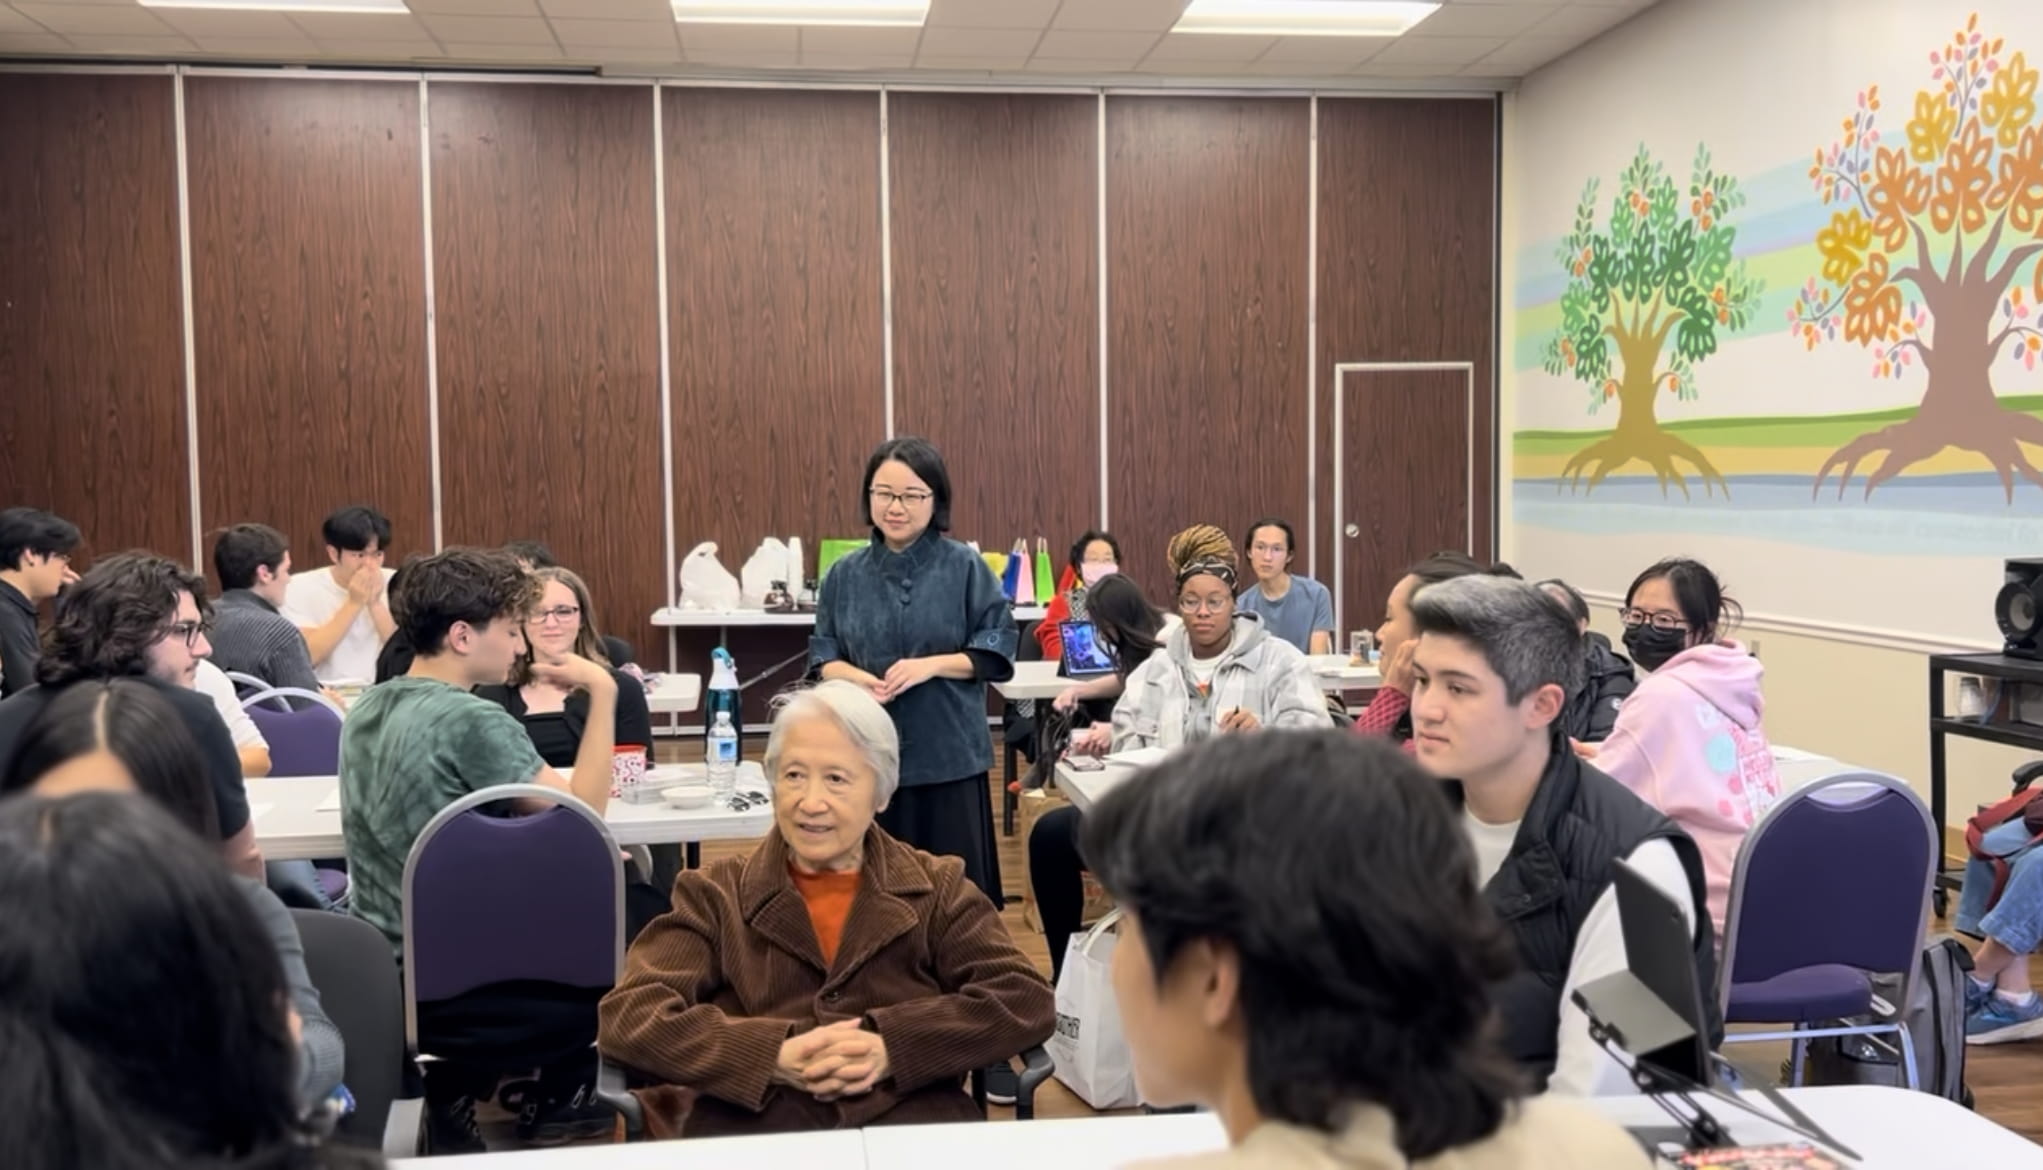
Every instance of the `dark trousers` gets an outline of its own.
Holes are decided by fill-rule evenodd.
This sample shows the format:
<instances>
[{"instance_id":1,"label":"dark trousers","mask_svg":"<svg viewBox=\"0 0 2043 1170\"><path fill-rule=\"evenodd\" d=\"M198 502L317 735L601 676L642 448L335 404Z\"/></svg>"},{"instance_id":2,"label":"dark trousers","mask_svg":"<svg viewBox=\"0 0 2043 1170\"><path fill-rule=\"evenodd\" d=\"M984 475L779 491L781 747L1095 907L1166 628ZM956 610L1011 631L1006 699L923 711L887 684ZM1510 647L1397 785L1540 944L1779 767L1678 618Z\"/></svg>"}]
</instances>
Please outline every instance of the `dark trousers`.
<instances>
[{"instance_id":1,"label":"dark trousers","mask_svg":"<svg viewBox=\"0 0 2043 1170\"><path fill-rule=\"evenodd\" d=\"M1046 812L1035 822L1028 840L1030 880L1053 966L1053 981L1060 976L1069 940L1082 926L1084 902L1083 877L1084 863L1078 847L1082 811L1069 805Z\"/></svg>"}]
</instances>

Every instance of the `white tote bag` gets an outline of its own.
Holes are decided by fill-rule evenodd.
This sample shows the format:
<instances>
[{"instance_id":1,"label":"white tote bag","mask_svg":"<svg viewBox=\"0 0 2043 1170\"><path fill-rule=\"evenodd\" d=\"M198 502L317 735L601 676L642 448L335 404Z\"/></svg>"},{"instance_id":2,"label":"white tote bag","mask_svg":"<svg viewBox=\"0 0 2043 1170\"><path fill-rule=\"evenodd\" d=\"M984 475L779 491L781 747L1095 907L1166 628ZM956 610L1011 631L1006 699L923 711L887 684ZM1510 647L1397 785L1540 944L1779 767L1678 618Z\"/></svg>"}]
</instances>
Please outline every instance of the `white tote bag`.
<instances>
[{"instance_id":1,"label":"white tote bag","mask_svg":"<svg viewBox=\"0 0 2043 1170\"><path fill-rule=\"evenodd\" d=\"M1122 915L1115 909L1084 935L1071 938L1055 994L1056 1028L1046 1046L1052 1058L1056 1077L1095 1110L1128 1109L1139 1104L1132 1064L1110 978L1110 959L1118 938L1112 929Z\"/></svg>"}]
</instances>

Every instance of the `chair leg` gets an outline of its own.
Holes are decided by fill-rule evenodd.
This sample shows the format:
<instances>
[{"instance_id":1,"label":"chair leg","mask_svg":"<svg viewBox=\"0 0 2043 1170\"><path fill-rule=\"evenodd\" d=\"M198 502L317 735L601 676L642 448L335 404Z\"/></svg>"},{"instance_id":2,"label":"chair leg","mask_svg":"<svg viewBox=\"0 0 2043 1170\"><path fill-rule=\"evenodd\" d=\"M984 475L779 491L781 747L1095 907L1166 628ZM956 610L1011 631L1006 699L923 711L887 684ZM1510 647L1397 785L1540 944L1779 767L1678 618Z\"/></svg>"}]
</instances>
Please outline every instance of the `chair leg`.
<instances>
[{"instance_id":1,"label":"chair leg","mask_svg":"<svg viewBox=\"0 0 2043 1170\"><path fill-rule=\"evenodd\" d=\"M1912 1091L1920 1089L1918 1066L1913 1045L1912 1034L1903 1026L1896 1029L1903 1061L1907 1088Z\"/></svg>"},{"instance_id":2,"label":"chair leg","mask_svg":"<svg viewBox=\"0 0 2043 1170\"><path fill-rule=\"evenodd\" d=\"M1017 750L1011 742L1005 745L1004 758L1003 809L1003 835L1011 837L1016 833L1016 816L1018 808L1018 795L1013 788L1018 778Z\"/></svg>"},{"instance_id":3,"label":"chair leg","mask_svg":"<svg viewBox=\"0 0 2043 1170\"><path fill-rule=\"evenodd\" d=\"M1803 1081L1806 1057L1807 1043L1806 1039L1799 1036L1793 1041L1791 1061L1792 1067L1790 1082L1790 1087L1800 1087Z\"/></svg>"}]
</instances>

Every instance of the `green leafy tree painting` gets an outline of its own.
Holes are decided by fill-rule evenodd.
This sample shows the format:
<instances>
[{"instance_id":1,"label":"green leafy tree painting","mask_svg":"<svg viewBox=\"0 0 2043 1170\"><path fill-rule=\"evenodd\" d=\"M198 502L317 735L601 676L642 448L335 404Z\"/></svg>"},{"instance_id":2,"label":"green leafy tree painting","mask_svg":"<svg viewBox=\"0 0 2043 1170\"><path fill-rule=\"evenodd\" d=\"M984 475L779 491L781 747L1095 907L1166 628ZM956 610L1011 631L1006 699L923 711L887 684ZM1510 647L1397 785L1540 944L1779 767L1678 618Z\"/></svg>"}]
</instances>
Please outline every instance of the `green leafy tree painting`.
<instances>
[{"instance_id":1,"label":"green leafy tree painting","mask_svg":"<svg viewBox=\"0 0 2043 1170\"><path fill-rule=\"evenodd\" d=\"M1685 192L1643 145L1622 173L1602 231L1596 227L1599 181L1591 177L1577 206L1574 225L1556 255L1569 279L1561 298L1562 324L1544 348L1543 365L1549 374L1570 376L1588 385L1588 409L1592 416L1616 401L1615 430L1572 455L1560 478L1580 491L1585 473L1591 491L1613 472L1636 460L1656 473L1664 496L1672 483L1688 498L1688 480L1675 461L1687 463L1702 480L1706 492L1729 486L1701 449L1662 428L1655 415L1662 394L1684 401L1696 398L1695 365L1717 351L1724 333L1747 326L1762 287L1732 255L1736 230L1729 221L1745 200L1733 177L1713 171L1707 150L1699 146Z\"/></svg>"},{"instance_id":2,"label":"green leafy tree painting","mask_svg":"<svg viewBox=\"0 0 2043 1170\"><path fill-rule=\"evenodd\" d=\"M1860 94L1840 140L1817 152L1809 175L1824 203L1837 208L1817 237L1822 272L1803 288L1788 320L1808 348L1842 337L1873 352L1873 376L1904 380L1925 374L1921 403L1913 415L1841 445L1817 471L1814 492L1835 470L1840 498L1863 460L1885 454L1865 478L1865 495L1909 467L1950 448L1977 453L1996 471L2011 504L2019 476L2043 488L2043 477L2021 444L2043 445L2043 420L2001 406L1990 371L1998 355L2013 356L2033 370L2043 343L2035 313L2043 294L2043 266L2035 269L2023 288L2024 267L2043 254L2043 126L2036 121L2038 72L2020 51L2003 61L2003 41L1980 33L1976 13L1945 47L1929 55L1931 87L1917 92L1903 142L1884 146L1876 124L1880 104L1877 86Z\"/></svg>"}]
</instances>

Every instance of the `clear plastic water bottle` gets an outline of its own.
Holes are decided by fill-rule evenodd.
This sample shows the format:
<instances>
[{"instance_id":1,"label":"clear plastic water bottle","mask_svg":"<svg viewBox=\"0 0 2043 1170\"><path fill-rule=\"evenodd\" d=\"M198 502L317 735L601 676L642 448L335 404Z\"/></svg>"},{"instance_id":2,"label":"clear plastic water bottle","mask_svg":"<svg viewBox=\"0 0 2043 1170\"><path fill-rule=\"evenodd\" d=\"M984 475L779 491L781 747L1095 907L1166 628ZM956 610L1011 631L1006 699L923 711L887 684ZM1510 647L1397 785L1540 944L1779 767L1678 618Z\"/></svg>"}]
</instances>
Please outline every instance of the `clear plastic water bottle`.
<instances>
[{"instance_id":1,"label":"clear plastic water bottle","mask_svg":"<svg viewBox=\"0 0 2043 1170\"><path fill-rule=\"evenodd\" d=\"M726 803L734 796L738 763L738 735L728 712L718 711L708 734L706 759L709 782L715 798Z\"/></svg>"}]
</instances>

